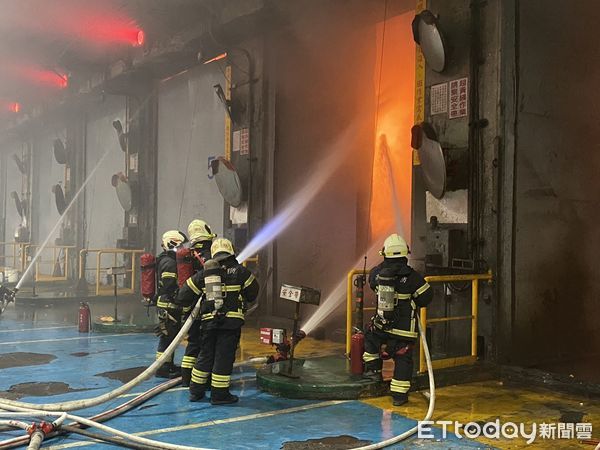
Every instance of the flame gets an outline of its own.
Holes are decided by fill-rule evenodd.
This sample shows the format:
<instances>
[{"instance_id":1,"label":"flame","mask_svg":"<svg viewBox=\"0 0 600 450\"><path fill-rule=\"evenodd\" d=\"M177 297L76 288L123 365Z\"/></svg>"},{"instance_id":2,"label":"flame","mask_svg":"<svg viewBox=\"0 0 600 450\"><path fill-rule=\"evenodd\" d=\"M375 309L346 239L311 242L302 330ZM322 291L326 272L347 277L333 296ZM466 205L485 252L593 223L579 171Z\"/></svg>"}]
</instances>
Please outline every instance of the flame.
<instances>
[{"instance_id":1,"label":"flame","mask_svg":"<svg viewBox=\"0 0 600 450\"><path fill-rule=\"evenodd\" d=\"M415 69L415 45L412 38L411 23L414 14L410 12L388 19L385 24L385 39L383 22L377 25L377 56L376 67L382 69L376 71L374 80L376 96L375 100L378 111L377 123L374 142L372 191L370 208L371 240L378 240L392 228L410 242L411 222L412 150L410 144L411 135L410 131L413 124ZM384 46L382 53L382 41Z\"/></svg>"}]
</instances>

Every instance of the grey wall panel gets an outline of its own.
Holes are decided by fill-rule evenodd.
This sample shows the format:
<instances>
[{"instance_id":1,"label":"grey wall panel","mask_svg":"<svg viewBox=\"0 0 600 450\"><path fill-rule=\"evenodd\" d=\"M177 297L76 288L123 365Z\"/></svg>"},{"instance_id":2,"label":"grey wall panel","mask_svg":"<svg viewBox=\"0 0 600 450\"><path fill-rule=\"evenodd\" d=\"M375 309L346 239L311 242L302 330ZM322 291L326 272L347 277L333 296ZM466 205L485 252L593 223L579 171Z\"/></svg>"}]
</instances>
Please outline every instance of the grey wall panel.
<instances>
[{"instance_id":1,"label":"grey wall panel","mask_svg":"<svg viewBox=\"0 0 600 450\"><path fill-rule=\"evenodd\" d=\"M115 190L111 183L112 175L119 172L125 172L125 155L119 146L117 136L112 124L113 120L119 118L124 125L125 121L125 98L117 96L108 96L104 103L97 105L88 115L86 143L86 175L90 174L104 154L108 152L106 157L87 186L85 191L87 228L86 233L86 247L93 248L115 247L117 240L121 238L124 221L124 213L117 198ZM88 268L92 263L88 257Z\"/></svg>"},{"instance_id":2,"label":"grey wall panel","mask_svg":"<svg viewBox=\"0 0 600 450\"><path fill-rule=\"evenodd\" d=\"M17 228L21 222L21 218L19 216L15 207L15 203L11 196L11 192L16 191L22 199L23 195L23 176L19 171L13 159L13 154L17 154L21 158L21 148L15 145L8 153L7 159L6 174L7 178L6 185L6 228L5 237L8 242L14 241L14 235Z\"/></svg>"},{"instance_id":3,"label":"grey wall panel","mask_svg":"<svg viewBox=\"0 0 600 450\"><path fill-rule=\"evenodd\" d=\"M597 319L600 315L600 267L597 262L600 235L597 184L600 171L600 127L600 107L596 99L595 87L600 75L600 49L597 44L597 24L600 20L600 11L595 1L565 2L536 1L520 2L520 80L516 184L516 286L514 361L529 364L600 352L599 325Z\"/></svg>"},{"instance_id":4,"label":"grey wall panel","mask_svg":"<svg viewBox=\"0 0 600 450\"><path fill-rule=\"evenodd\" d=\"M179 228L185 232L190 221L197 217L207 221L220 236L223 228L223 211L224 203L214 181L209 178L208 165L209 158L224 154L224 109L215 94L213 86L220 83L224 87L224 76L216 64L200 67L162 84L159 93L158 122L158 179L157 240L165 230Z\"/></svg>"},{"instance_id":5,"label":"grey wall panel","mask_svg":"<svg viewBox=\"0 0 600 450\"><path fill-rule=\"evenodd\" d=\"M57 163L53 154L53 140L60 136L53 134L48 134L37 139L34 143L34 170L35 176L34 191L32 194L32 214L33 242L40 243L44 241L60 217L56 207L54 194L51 189L53 185L60 183L64 190L64 174L65 166ZM60 227L54 232L48 245L54 245L54 241L60 235Z\"/></svg>"}]
</instances>

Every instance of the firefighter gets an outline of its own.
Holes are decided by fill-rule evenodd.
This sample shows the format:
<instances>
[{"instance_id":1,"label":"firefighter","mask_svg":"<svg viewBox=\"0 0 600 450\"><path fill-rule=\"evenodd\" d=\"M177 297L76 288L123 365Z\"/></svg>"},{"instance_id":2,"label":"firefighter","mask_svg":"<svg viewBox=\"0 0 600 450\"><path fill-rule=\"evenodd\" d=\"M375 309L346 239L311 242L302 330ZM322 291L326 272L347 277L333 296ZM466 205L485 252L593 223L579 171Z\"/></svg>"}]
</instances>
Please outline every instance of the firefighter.
<instances>
[{"instance_id":1,"label":"firefighter","mask_svg":"<svg viewBox=\"0 0 600 450\"><path fill-rule=\"evenodd\" d=\"M418 308L427 306L431 301L433 296L432 289L422 276L408 265L409 248L404 239L397 234L392 234L386 238L380 255L384 256L384 261L372 269L369 276L369 286L377 293L377 310L371 321L371 325L365 334L365 350L363 354L365 365L365 377L381 381L382 361L381 357L382 345L386 344L385 352L394 359L394 372L390 387L394 407L407 403L413 370L412 350L418 335L416 315Z\"/></svg>"},{"instance_id":2,"label":"firefighter","mask_svg":"<svg viewBox=\"0 0 600 450\"><path fill-rule=\"evenodd\" d=\"M156 334L159 338L156 359L160 358L164 352L171 343L181 328L181 322L182 308L173 302L178 289L176 254L177 248L184 244L187 240L186 236L181 232L176 230L166 231L162 236L161 246L164 251L158 255L156 260L158 285L156 303L159 323L156 329ZM181 375L181 369L173 363L173 355L170 361L162 365L156 373L156 377L167 378L173 378Z\"/></svg>"},{"instance_id":3,"label":"firefighter","mask_svg":"<svg viewBox=\"0 0 600 450\"><path fill-rule=\"evenodd\" d=\"M209 225L205 221L198 219L194 219L189 225L187 229L190 243L190 247L192 252L195 272L201 270L205 262L211 258L211 248L212 242L216 235L212 231ZM187 388L190 384L192 370L195 366L200 349L200 328L201 322L199 317L192 325L188 333L188 342L182 362L182 385Z\"/></svg>"},{"instance_id":4,"label":"firefighter","mask_svg":"<svg viewBox=\"0 0 600 450\"><path fill-rule=\"evenodd\" d=\"M206 262L203 269L188 279L179 291L176 302L185 306L192 304L202 296L202 306L200 311L201 327L201 344L198 360L192 372L190 388L190 401L195 402L203 398L210 382L211 390L211 403L215 405L235 403L239 398L229 392L231 374L244 320L246 304L255 301L259 290L258 282L249 270L237 262L231 241L223 238L218 238L213 241L211 248L211 260Z\"/></svg>"}]
</instances>

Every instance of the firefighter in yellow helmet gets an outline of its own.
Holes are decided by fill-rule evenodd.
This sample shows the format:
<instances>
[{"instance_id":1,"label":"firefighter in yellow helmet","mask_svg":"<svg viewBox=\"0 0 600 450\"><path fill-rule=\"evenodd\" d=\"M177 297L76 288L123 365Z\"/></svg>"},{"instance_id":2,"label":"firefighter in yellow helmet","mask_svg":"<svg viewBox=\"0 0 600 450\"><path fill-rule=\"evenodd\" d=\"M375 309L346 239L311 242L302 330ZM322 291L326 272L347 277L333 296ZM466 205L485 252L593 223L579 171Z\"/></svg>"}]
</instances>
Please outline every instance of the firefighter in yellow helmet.
<instances>
[{"instance_id":1,"label":"firefighter in yellow helmet","mask_svg":"<svg viewBox=\"0 0 600 450\"><path fill-rule=\"evenodd\" d=\"M179 291L176 302L186 307L201 298L202 304L200 313L201 323L201 345L197 363L192 372L192 380L190 386L190 401L195 402L203 398L210 382L211 392L211 403L214 405L236 403L239 398L229 392L231 374L244 320L245 305L256 300L260 288L253 274L236 260L232 242L223 238L218 238L213 241L211 248L211 260L206 262L203 269L189 278Z\"/></svg>"},{"instance_id":2,"label":"firefighter in yellow helmet","mask_svg":"<svg viewBox=\"0 0 600 450\"><path fill-rule=\"evenodd\" d=\"M169 230L162 235L161 244L163 251L157 256L156 265L157 287L158 285L156 302L159 324L156 329L156 333L159 338L156 359L160 357L173 340L181 328L181 320L182 308L173 302L178 289L176 254L177 249L187 241L187 237L182 232L175 230ZM167 378L173 378L180 375L180 368L173 363L173 356L170 361L162 365L156 372L156 377Z\"/></svg>"},{"instance_id":3,"label":"firefighter in yellow helmet","mask_svg":"<svg viewBox=\"0 0 600 450\"><path fill-rule=\"evenodd\" d=\"M205 262L211 258L210 248L213 240L216 236L206 222L200 219L195 219L189 224L187 229L190 243L190 247L194 260L194 269L196 273L203 268ZM195 366L200 349L200 328L201 322L199 317L192 325L188 333L188 341L182 362L182 385L186 387L190 386L192 370Z\"/></svg>"},{"instance_id":4,"label":"firefighter in yellow helmet","mask_svg":"<svg viewBox=\"0 0 600 450\"><path fill-rule=\"evenodd\" d=\"M413 368L412 352L417 336L416 313L419 308L427 306L431 302L433 295L432 289L422 276L408 265L409 247L402 237L394 233L387 237L380 253L384 258L383 262L372 269L369 276L369 285L377 293L377 310L371 321L371 325L365 334L365 350L362 357L365 362L365 377L380 380L382 367L381 346L386 343L386 352L394 361L394 372L390 387L394 406L400 406L408 401L408 394L411 384Z\"/></svg>"}]
</instances>

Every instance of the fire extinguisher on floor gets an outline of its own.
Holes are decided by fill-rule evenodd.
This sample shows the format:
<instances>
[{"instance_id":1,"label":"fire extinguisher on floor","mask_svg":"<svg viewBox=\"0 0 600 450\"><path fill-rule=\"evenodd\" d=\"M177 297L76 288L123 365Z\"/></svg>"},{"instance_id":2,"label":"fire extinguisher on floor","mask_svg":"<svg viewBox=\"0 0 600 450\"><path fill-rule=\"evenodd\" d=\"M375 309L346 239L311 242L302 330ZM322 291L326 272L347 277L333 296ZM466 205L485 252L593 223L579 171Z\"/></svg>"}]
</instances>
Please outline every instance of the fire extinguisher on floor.
<instances>
[{"instance_id":1,"label":"fire extinguisher on floor","mask_svg":"<svg viewBox=\"0 0 600 450\"><path fill-rule=\"evenodd\" d=\"M361 330L357 330L351 337L350 355L351 369L351 373L355 375L359 375L363 374L364 370L363 356L364 348L364 335Z\"/></svg>"},{"instance_id":2,"label":"fire extinguisher on floor","mask_svg":"<svg viewBox=\"0 0 600 450\"><path fill-rule=\"evenodd\" d=\"M91 323L91 314L89 304L81 301L79 309L79 321L78 319L79 327L79 333L87 333L90 331Z\"/></svg>"}]
</instances>

